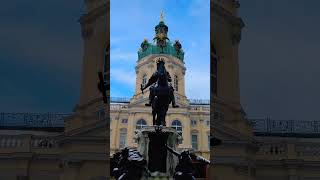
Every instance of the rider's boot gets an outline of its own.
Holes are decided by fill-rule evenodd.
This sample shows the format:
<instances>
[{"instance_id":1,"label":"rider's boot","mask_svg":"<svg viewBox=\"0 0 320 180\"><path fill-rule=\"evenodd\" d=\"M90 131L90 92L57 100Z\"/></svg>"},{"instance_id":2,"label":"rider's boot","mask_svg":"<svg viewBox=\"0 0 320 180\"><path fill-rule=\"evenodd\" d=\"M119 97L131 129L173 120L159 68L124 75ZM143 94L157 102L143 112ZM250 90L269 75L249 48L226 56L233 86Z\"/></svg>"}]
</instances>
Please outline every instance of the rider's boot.
<instances>
[{"instance_id":1,"label":"rider's boot","mask_svg":"<svg viewBox=\"0 0 320 180\"><path fill-rule=\"evenodd\" d=\"M172 91L170 93L171 98L172 102L172 106L173 108L177 108L180 106L176 105L174 94L174 90L173 87L171 87Z\"/></svg>"},{"instance_id":2,"label":"rider's boot","mask_svg":"<svg viewBox=\"0 0 320 180\"><path fill-rule=\"evenodd\" d=\"M175 99L173 96L172 103L172 107L174 108L178 108L180 106L176 105L175 100Z\"/></svg>"}]
</instances>

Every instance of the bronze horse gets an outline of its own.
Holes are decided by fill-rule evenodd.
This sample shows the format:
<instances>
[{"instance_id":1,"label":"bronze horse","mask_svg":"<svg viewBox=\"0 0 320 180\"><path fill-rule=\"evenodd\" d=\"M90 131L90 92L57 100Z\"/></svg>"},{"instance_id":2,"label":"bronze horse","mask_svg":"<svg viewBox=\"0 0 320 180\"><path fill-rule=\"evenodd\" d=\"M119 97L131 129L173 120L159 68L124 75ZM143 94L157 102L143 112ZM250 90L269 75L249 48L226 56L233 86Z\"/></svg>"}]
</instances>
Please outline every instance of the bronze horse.
<instances>
[{"instance_id":1,"label":"bronze horse","mask_svg":"<svg viewBox=\"0 0 320 180\"><path fill-rule=\"evenodd\" d=\"M165 117L169 107L169 105L172 101L172 106L175 108L180 106L175 105L174 97L173 88L168 82L170 77L169 73L166 70L164 65L164 61L160 60L157 64L157 70L148 81L147 85L141 87L142 93L144 89L145 89L150 85L155 83L154 87L150 88L150 96L152 110L153 120L153 125L161 126L166 126Z\"/></svg>"}]
</instances>

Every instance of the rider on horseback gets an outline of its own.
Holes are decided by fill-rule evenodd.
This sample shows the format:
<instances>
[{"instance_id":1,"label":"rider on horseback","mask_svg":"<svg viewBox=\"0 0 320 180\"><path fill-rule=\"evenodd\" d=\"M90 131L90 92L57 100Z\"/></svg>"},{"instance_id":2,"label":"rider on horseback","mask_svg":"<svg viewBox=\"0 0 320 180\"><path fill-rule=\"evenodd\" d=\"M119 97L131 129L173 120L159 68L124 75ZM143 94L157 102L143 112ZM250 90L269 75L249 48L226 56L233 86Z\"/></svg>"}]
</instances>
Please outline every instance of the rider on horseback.
<instances>
[{"instance_id":1,"label":"rider on horseback","mask_svg":"<svg viewBox=\"0 0 320 180\"><path fill-rule=\"evenodd\" d=\"M145 86L141 85L141 90L143 93L143 90L150 86L149 103L145 104L145 106L151 106L153 100L155 96L154 90L155 86L155 85L159 77L159 69L162 65L165 69L164 64L166 63L162 60L159 60L157 63L157 71L154 73L153 74L148 81L148 82ZM174 89L171 84L172 83L168 83L168 84L170 88L170 93L169 95L172 102L172 107L174 108L179 107L179 106L175 104ZM171 82L172 80L170 75L168 71L165 70L167 74L167 78L168 82Z\"/></svg>"}]
</instances>

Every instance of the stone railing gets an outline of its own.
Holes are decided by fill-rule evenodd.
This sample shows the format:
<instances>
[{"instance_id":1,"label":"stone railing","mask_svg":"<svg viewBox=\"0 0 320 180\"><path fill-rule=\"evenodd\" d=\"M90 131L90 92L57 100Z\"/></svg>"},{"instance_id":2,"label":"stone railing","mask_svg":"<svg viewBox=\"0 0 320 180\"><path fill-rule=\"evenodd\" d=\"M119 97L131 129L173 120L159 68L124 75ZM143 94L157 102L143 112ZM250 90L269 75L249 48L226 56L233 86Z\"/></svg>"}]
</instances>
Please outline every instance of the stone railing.
<instances>
[{"instance_id":1,"label":"stone railing","mask_svg":"<svg viewBox=\"0 0 320 180\"><path fill-rule=\"evenodd\" d=\"M32 136L31 143L33 148L49 149L53 148L57 148L58 146L58 144L56 140L54 139L56 138L41 136Z\"/></svg>"},{"instance_id":2,"label":"stone railing","mask_svg":"<svg viewBox=\"0 0 320 180\"><path fill-rule=\"evenodd\" d=\"M190 108L190 110L197 111L208 111L209 112L210 111L210 107L208 106L209 107L203 106L191 105Z\"/></svg>"},{"instance_id":3,"label":"stone railing","mask_svg":"<svg viewBox=\"0 0 320 180\"><path fill-rule=\"evenodd\" d=\"M277 160L284 159L287 157L287 144L283 143L278 143L274 142L276 143L263 143L259 144L259 149L257 153L258 156L269 157L269 158Z\"/></svg>"},{"instance_id":4,"label":"stone railing","mask_svg":"<svg viewBox=\"0 0 320 180\"><path fill-rule=\"evenodd\" d=\"M258 159L269 160L275 160L296 159L302 159L306 161L320 161L320 140L316 142L314 138L303 138L303 141L307 141L302 143L301 139L297 138L296 140L292 140L279 142L264 142L260 144L259 145L259 149L257 153L256 154L256 158ZM263 141L263 138L259 140Z\"/></svg>"},{"instance_id":5,"label":"stone railing","mask_svg":"<svg viewBox=\"0 0 320 180\"><path fill-rule=\"evenodd\" d=\"M190 104L201 105L210 105L210 100L206 99L188 99L190 103Z\"/></svg>"},{"instance_id":6,"label":"stone railing","mask_svg":"<svg viewBox=\"0 0 320 180\"><path fill-rule=\"evenodd\" d=\"M312 158L316 158L319 159L320 157L320 141L319 143L307 144L297 144L295 147L296 153L297 151L297 156L300 157L304 157L308 156Z\"/></svg>"},{"instance_id":7,"label":"stone railing","mask_svg":"<svg viewBox=\"0 0 320 180\"><path fill-rule=\"evenodd\" d=\"M0 148L16 148L21 147L27 144L26 138L22 136L17 136L1 135L0 138Z\"/></svg>"},{"instance_id":8,"label":"stone railing","mask_svg":"<svg viewBox=\"0 0 320 180\"><path fill-rule=\"evenodd\" d=\"M45 136L25 135L0 135L0 152L1 154L2 150L11 149L17 149L20 151L31 151L37 149L51 149L58 148L58 144L55 138L53 137Z\"/></svg>"},{"instance_id":9,"label":"stone railing","mask_svg":"<svg viewBox=\"0 0 320 180\"><path fill-rule=\"evenodd\" d=\"M128 105L124 104L111 104L110 106L110 110L113 111L125 109L129 108L128 107Z\"/></svg>"}]
</instances>

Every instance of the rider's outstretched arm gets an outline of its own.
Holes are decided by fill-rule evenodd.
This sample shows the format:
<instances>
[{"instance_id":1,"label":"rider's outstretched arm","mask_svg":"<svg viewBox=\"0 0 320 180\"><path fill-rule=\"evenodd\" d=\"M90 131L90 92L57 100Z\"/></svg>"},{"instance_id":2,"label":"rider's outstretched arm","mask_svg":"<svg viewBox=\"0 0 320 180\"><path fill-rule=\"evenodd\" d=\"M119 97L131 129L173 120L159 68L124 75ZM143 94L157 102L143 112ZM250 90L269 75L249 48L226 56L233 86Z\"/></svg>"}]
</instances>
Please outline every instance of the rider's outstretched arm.
<instances>
[{"instance_id":1,"label":"rider's outstretched arm","mask_svg":"<svg viewBox=\"0 0 320 180\"><path fill-rule=\"evenodd\" d=\"M147 88L151 85L155 83L157 80L157 75L155 74L153 74L150 78L147 83L143 88L142 86L142 90L146 89Z\"/></svg>"}]
</instances>

